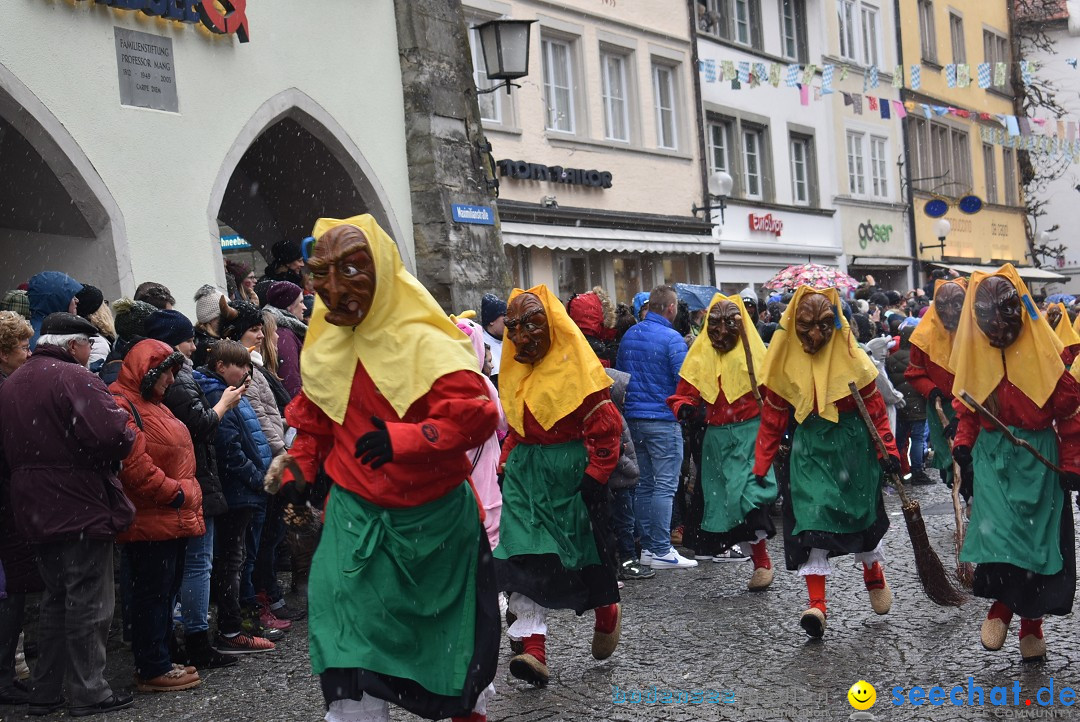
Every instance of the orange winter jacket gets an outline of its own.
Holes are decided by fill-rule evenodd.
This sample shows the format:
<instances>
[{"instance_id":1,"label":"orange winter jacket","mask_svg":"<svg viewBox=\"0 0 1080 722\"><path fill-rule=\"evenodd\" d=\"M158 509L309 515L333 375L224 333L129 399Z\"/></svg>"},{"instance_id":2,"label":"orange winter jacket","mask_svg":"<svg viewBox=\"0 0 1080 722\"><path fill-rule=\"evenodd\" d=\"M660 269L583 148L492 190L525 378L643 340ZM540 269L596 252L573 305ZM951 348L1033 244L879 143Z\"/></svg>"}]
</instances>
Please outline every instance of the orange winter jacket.
<instances>
[{"instance_id":1,"label":"orange winter jacket","mask_svg":"<svg viewBox=\"0 0 1080 722\"><path fill-rule=\"evenodd\" d=\"M155 340L144 340L135 345L124 359L118 379L109 387L120 407L129 413L128 426L136 432L135 442L123 465L120 476L126 494L136 508L135 521L129 529L117 537L117 542L156 541L201 535L205 532L201 488L195 477L196 462L190 435L185 425L174 416L153 388L159 376L171 367L174 372L182 366L183 358L166 344ZM171 507L181 490L185 496L180 508Z\"/></svg>"}]
</instances>

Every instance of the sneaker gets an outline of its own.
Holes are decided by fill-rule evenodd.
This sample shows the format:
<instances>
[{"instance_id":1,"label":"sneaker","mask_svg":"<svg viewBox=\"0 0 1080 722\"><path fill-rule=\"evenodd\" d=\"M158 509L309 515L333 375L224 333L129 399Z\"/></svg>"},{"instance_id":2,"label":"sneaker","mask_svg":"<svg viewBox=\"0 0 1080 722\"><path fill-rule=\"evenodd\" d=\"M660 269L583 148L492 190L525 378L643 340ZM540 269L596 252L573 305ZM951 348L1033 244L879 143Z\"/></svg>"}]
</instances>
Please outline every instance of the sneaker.
<instances>
[{"instance_id":1,"label":"sneaker","mask_svg":"<svg viewBox=\"0 0 1080 722\"><path fill-rule=\"evenodd\" d=\"M652 552L644 549L641 552L640 559L639 563L643 566L649 567L653 564L654 556Z\"/></svg>"},{"instance_id":2,"label":"sneaker","mask_svg":"<svg viewBox=\"0 0 1080 722\"><path fill-rule=\"evenodd\" d=\"M304 619L307 613L305 609L289 606L283 598L277 602L271 603L268 596L263 592L259 592L256 597L257 603L261 611L265 611L269 610L278 620L297 621Z\"/></svg>"},{"instance_id":3,"label":"sneaker","mask_svg":"<svg viewBox=\"0 0 1080 722\"><path fill-rule=\"evenodd\" d=\"M267 652L275 649L275 643L263 637L255 637L244 633L240 633L234 636L230 637L219 634L216 639L214 647L220 654L241 654Z\"/></svg>"},{"instance_id":4,"label":"sneaker","mask_svg":"<svg viewBox=\"0 0 1080 722\"><path fill-rule=\"evenodd\" d=\"M655 574L651 567L641 565L637 560L629 559L620 564L618 575L618 580L626 580L647 579L653 577Z\"/></svg>"},{"instance_id":5,"label":"sneaker","mask_svg":"<svg viewBox=\"0 0 1080 722\"><path fill-rule=\"evenodd\" d=\"M667 554L660 556L654 556L652 560L652 570L660 569L691 568L698 566L698 561L691 559L687 559L677 552L674 548L670 548Z\"/></svg>"},{"instance_id":6,"label":"sneaker","mask_svg":"<svg viewBox=\"0 0 1080 722\"><path fill-rule=\"evenodd\" d=\"M268 609L263 609L259 615L259 622L265 628L274 629L278 629L282 631L286 631L291 630L292 622L286 619L279 618L274 612Z\"/></svg>"},{"instance_id":7,"label":"sneaker","mask_svg":"<svg viewBox=\"0 0 1080 722\"><path fill-rule=\"evenodd\" d=\"M751 558L747 555L743 554L738 548L732 547L725 551L712 557L712 560L717 563L736 562L741 562L750 561Z\"/></svg>"},{"instance_id":8,"label":"sneaker","mask_svg":"<svg viewBox=\"0 0 1080 722\"><path fill-rule=\"evenodd\" d=\"M286 624L291 628L291 622L284 623L279 620L277 625L271 626L262 622L261 615L254 612L244 611L241 627L243 631L253 636L265 638L275 642L284 638L285 630L281 625Z\"/></svg>"},{"instance_id":9,"label":"sneaker","mask_svg":"<svg viewBox=\"0 0 1080 722\"><path fill-rule=\"evenodd\" d=\"M922 469L916 469L912 471L911 475L910 484L918 486L934 485L937 483Z\"/></svg>"}]
</instances>

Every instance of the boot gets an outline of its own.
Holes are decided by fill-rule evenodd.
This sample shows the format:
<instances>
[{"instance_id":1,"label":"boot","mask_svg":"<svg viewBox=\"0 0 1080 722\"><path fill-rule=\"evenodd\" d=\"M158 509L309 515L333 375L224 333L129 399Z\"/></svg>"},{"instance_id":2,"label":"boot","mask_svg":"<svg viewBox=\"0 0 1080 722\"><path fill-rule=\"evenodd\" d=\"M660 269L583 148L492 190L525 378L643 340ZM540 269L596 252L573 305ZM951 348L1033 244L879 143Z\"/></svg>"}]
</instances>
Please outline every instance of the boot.
<instances>
[{"instance_id":1,"label":"boot","mask_svg":"<svg viewBox=\"0 0 1080 722\"><path fill-rule=\"evenodd\" d=\"M549 671L546 665L545 635L536 634L523 638L524 652L512 658L509 663L509 671L514 677L524 680L537 687L542 687L546 685L549 679Z\"/></svg>"},{"instance_id":2,"label":"boot","mask_svg":"<svg viewBox=\"0 0 1080 722\"><path fill-rule=\"evenodd\" d=\"M774 573L766 546L766 540L762 539L750 545L752 558L754 565L754 572L748 583L748 590L754 592L763 591L771 585L774 577Z\"/></svg>"},{"instance_id":3,"label":"boot","mask_svg":"<svg viewBox=\"0 0 1080 722\"><path fill-rule=\"evenodd\" d=\"M864 562L863 569L864 583L868 591L873 611L881 616L890 612L893 596L886 580L880 563L875 562L869 568Z\"/></svg>"},{"instance_id":4,"label":"boot","mask_svg":"<svg viewBox=\"0 0 1080 722\"><path fill-rule=\"evenodd\" d=\"M189 663L198 669L211 669L231 666L238 663L238 657L231 655L223 655L213 648L210 642L208 631L188 634L186 641Z\"/></svg>"},{"instance_id":5,"label":"boot","mask_svg":"<svg viewBox=\"0 0 1080 722\"><path fill-rule=\"evenodd\" d=\"M981 628L981 640L985 649L992 651L1000 650L1004 643L1013 614L1009 608L999 601L994 601Z\"/></svg>"},{"instance_id":6,"label":"boot","mask_svg":"<svg viewBox=\"0 0 1080 722\"><path fill-rule=\"evenodd\" d=\"M1042 630L1042 619L1032 619L1022 618L1020 630L1020 646L1023 662L1032 663L1045 661L1047 651Z\"/></svg>"},{"instance_id":7,"label":"boot","mask_svg":"<svg viewBox=\"0 0 1080 722\"><path fill-rule=\"evenodd\" d=\"M594 658L598 660L605 660L613 654L617 646L621 632L621 606L617 603L595 609L595 625L591 651Z\"/></svg>"},{"instance_id":8,"label":"boot","mask_svg":"<svg viewBox=\"0 0 1080 722\"><path fill-rule=\"evenodd\" d=\"M826 626L825 581L825 575L805 575L809 596L809 607L801 614L800 625L811 638L818 639L823 637Z\"/></svg>"}]
</instances>

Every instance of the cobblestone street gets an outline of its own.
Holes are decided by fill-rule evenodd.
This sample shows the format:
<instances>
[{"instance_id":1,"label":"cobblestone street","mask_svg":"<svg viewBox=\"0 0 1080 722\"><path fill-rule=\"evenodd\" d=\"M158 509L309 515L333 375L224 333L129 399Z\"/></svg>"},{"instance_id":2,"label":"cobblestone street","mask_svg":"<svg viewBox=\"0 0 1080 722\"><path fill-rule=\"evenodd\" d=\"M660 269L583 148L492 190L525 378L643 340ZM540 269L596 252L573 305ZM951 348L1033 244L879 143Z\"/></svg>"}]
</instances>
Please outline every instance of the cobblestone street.
<instances>
[{"instance_id":1,"label":"cobblestone street","mask_svg":"<svg viewBox=\"0 0 1080 722\"><path fill-rule=\"evenodd\" d=\"M799 576L779 569L772 590L756 596L744 590L751 564L702 563L697 569L661 572L651 579L626 584L622 643L612 659L596 663L588 653L592 619L561 612L554 615L547 651L552 680L546 689L535 689L507 675L508 649L496 680L498 695L488 711L491 722L538 720L688 721L693 720L847 720L853 711L846 698L848 687L861 678L877 687L878 703L869 711L879 720L1080 719L1071 708L1039 709L1034 701L1037 690L1055 680L1056 688L1080 686L1080 651L1074 617L1050 618L1045 626L1049 650L1048 663L1027 668L1020 663L1015 621L1004 649L994 654L979 646L979 628L987 605L976 599L960 609L936 608L920 591L898 499L891 495L886 501L893 525L886 537L887 575L896 596L891 614L880 618L871 612L859 570L849 558L838 563L828 585L829 625L823 642L809 642L797 623L807 595ZM300 622L274 653L248 656L233 668L208 672L202 686L191 692L157 696L139 695L133 708L107 716L110 722L197 720L317 721L323 716L317 680L309 674L305 624ZM954 706L892 706L892 687L964 685L964 701L969 676L989 694L992 686L1006 686L1011 704L1014 681L1020 681L1019 703L1033 699L1031 708ZM952 567L952 512L944 486L915 488L914 492L923 502L928 529L947 569ZM686 704L613 703L613 691L645 691L654 686L662 690L715 690L730 703ZM110 680L115 687L131 687L131 658L115 636L110 643ZM25 719L25 709L2 708L0 719ZM783 565L779 539L770 542L770 554ZM397 709L393 720L417 720Z\"/></svg>"}]
</instances>

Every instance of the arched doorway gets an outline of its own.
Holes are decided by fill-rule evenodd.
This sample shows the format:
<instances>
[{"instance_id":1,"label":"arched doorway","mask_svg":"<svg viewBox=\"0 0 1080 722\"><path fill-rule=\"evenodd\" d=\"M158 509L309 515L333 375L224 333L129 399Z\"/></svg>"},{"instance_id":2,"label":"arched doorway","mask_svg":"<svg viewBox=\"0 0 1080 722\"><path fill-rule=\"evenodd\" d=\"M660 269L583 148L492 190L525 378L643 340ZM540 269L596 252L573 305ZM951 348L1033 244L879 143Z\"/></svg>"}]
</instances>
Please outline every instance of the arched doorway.
<instances>
[{"instance_id":1,"label":"arched doorway","mask_svg":"<svg viewBox=\"0 0 1080 722\"><path fill-rule=\"evenodd\" d=\"M264 260L269 260L271 245L283 239L300 240L310 234L314 221L320 217L345 217L361 213L372 213L394 238L400 238L400 229L381 185L357 147L331 116L308 96L291 88L266 102L246 125L224 162L213 191L209 208L212 233L216 239L223 228L230 228L245 239ZM263 268L260 262L254 270L261 275Z\"/></svg>"},{"instance_id":2,"label":"arched doorway","mask_svg":"<svg viewBox=\"0 0 1080 722\"><path fill-rule=\"evenodd\" d=\"M133 290L130 262L121 211L82 150L60 122L10 71L0 64L0 259L0 292L15 287L42 270L64 271L78 280L100 287L109 299Z\"/></svg>"}]
</instances>

